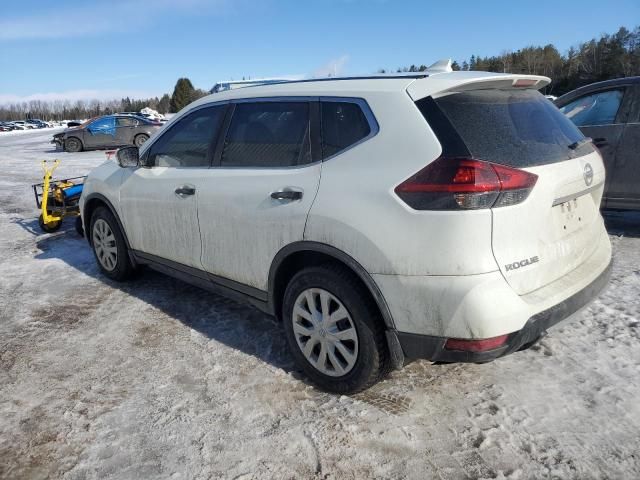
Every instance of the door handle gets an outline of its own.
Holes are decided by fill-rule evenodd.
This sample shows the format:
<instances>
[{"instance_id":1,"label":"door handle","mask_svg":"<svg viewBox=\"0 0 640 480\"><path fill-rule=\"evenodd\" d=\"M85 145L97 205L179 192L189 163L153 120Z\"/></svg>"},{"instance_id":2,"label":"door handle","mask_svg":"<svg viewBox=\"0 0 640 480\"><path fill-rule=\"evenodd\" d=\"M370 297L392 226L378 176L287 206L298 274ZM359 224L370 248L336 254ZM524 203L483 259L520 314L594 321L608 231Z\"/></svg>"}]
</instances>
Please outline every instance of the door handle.
<instances>
[{"instance_id":1,"label":"door handle","mask_svg":"<svg viewBox=\"0 0 640 480\"><path fill-rule=\"evenodd\" d=\"M285 189L275 191L270 194L272 199L281 200L286 200L290 201L301 200L303 196L303 192L299 190Z\"/></svg>"},{"instance_id":2,"label":"door handle","mask_svg":"<svg viewBox=\"0 0 640 480\"><path fill-rule=\"evenodd\" d=\"M608 145L608 143L607 139L603 137L598 137L600 138L594 138L593 141L594 145L599 146L597 147Z\"/></svg>"},{"instance_id":3,"label":"door handle","mask_svg":"<svg viewBox=\"0 0 640 480\"><path fill-rule=\"evenodd\" d=\"M175 194L180 197L183 198L187 196L189 196L194 195L196 191L195 187L188 185L184 185L175 189Z\"/></svg>"}]
</instances>

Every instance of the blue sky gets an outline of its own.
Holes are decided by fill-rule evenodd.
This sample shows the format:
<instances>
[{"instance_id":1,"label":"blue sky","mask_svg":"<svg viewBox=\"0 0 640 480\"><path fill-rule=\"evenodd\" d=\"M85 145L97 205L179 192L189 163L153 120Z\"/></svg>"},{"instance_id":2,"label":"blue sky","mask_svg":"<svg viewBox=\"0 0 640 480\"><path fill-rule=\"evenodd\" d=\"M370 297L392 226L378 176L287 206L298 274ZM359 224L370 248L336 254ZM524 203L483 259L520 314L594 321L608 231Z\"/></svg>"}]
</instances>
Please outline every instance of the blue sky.
<instances>
[{"instance_id":1,"label":"blue sky","mask_svg":"<svg viewBox=\"0 0 640 480\"><path fill-rule=\"evenodd\" d=\"M38 98L111 98L126 95L138 97L170 93L178 77L187 75L197 87L208 89L218 80L289 75L323 75L332 70L342 74L372 73L378 69L429 63L448 57L461 61L473 54L486 56L531 45L555 44L562 50L603 33L612 33L622 25L630 29L640 22L640 0L568 0L552 2L503 1L349 0L118 0L87 2L77 0L35 1L3 1L0 20L0 102Z\"/></svg>"}]
</instances>

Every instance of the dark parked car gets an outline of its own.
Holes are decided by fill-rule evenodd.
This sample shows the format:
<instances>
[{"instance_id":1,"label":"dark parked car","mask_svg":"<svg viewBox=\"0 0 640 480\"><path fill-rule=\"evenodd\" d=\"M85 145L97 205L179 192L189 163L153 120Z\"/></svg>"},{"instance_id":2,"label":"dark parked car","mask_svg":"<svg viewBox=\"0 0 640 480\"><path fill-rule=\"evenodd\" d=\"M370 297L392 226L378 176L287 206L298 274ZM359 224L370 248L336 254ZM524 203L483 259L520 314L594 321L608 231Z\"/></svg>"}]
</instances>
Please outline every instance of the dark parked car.
<instances>
[{"instance_id":1,"label":"dark parked car","mask_svg":"<svg viewBox=\"0 0 640 480\"><path fill-rule=\"evenodd\" d=\"M37 128L48 128L49 124L39 119L27 119L25 122L31 125L33 125Z\"/></svg>"},{"instance_id":2,"label":"dark parked car","mask_svg":"<svg viewBox=\"0 0 640 480\"><path fill-rule=\"evenodd\" d=\"M118 147L129 145L141 146L154 133L163 125L158 122L150 121L146 119L129 115L109 115L91 119L76 127L67 128L64 132L54 135L52 143L68 152L78 152L83 150Z\"/></svg>"},{"instance_id":3,"label":"dark parked car","mask_svg":"<svg viewBox=\"0 0 640 480\"><path fill-rule=\"evenodd\" d=\"M579 88L560 97L554 102L567 117L587 136L592 138L594 143L601 151L607 172L602 208L615 209L640 209L640 77L630 77L595 83Z\"/></svg>"}]
</instances>

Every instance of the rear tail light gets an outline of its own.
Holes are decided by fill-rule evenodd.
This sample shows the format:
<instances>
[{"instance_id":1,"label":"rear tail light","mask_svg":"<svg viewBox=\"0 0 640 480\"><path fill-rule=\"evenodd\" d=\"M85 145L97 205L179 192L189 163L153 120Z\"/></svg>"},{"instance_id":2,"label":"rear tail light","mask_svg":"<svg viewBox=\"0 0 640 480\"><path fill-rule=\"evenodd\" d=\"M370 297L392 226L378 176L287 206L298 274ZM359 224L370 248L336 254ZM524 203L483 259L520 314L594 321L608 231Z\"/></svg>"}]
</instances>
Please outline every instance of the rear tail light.
<instances>
[{"instance_id":1,"label":"rear tail light","mask_svg":"<svg viewBox=\"0 0 640 480\"><path fill-rule=\"evenodd\" d=\"M408 205L417 210L447 210L492 208L513 205L523 202L528 196L537 180L537 175L525 171L470 158L456 158L440 157L395 188L395 193Z\"/></svg>"},{"instance_id":2,"label":"rear tail light","mask_svg":"<svg viewBox=\"0 0 640 480\"><path fill-rule=\"evenodd\" d=\"M446 350L452 350L474 352L482 352L492 350L503 346L507 341L509 335L503 335L501 336L478 340L455 339L451 338L446 340L445 347Z\"/></svg>"}]
</instances>

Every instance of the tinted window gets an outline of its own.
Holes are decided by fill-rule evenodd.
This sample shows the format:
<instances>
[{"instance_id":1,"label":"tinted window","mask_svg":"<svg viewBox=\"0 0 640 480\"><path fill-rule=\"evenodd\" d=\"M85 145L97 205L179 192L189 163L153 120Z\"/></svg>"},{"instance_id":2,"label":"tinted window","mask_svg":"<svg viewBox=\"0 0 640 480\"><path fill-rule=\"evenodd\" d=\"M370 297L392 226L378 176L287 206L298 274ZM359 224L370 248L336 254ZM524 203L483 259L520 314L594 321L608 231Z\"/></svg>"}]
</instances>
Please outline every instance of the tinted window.
<instances>
[{"instance_id":1,"label":"tinted window","mask_svg":"<svg viewBox=\"0 0 640 480\"><path fill-rule=\"evenodd\" d=\"M120 127L127 126L135 126L139 123L136 119L129 117L117 117L116 120L116 125Z\"/></svg>"},{"instance_id":2,"label":"tinted window","mask_svg":"<svg viewBox=\"0 0 640 480\"><path fill-rule=\"evenodd\" d=\"M225 106L216 106L197 110L181 119L166 132L152 145L150 153L150 164L158 166L181 167L196 167L209 166L208 153L211 143L216 136L224 116Z\"/></svg>"},{"instance_id":3,"label":"tinted window","mask_svg":"<svg viewBox=\"0 0 640 480\"><path fill-rule=\"evenodd\" d=\"M623 95L623 90L611 90L582 97L560 108L560 109L576 126L599 125L615 124L615 119L621 103Z\"/></svg>"},{"instance_id":4,"label":"tinted window","mask_svg":"<svg viewBox=\"0 0 640 480\"><path fill-rule=\"evenodd\" d=\"M309 105L305 102L261 102L257 103L241 103L236 105L232 120L226 138L221 160L221 166L266 167L281 167L307 164L311 162L309 135Z\"/></svg>"},{"instance_id":5,"label":"tinted window","mask_svg":"<svg viewBox=\"0 0 640 480\"><path fill-rule=\"evenodd\" d=\"M417 102L419 108L436 133L447 155L452 155L446 148L450 145L454 155L470 155L478 159L516 167L526 167L562 161L594 151L589 142L574 151L569 146L584 138L581 132L550 102L536 90L481 90L447 95L434 100L428 97Z\"/></svg>"},{"instance_id":6,"label":"tinted window","mask_svg":"<svg viewBox=\"0 0 640 480\"><path fill-rule=\"evenodd\" d=\"M371 131L369 124L363 112L358 104L346 102L322 102L322 131L323 141L322 146L323 154L323 158L327 158L365 138Z\"/></svg>"},{"instance_id":7,"label":"tinted window","mask_svg":"<svg viewBox=\"0 0 640 480\"><path fill-rule=\"evenodd\" d=\"M110 116L97 119L88 125L87 130L92 134L98 134L115 135L115 117Z\"/></svg>"}]
</instances>

